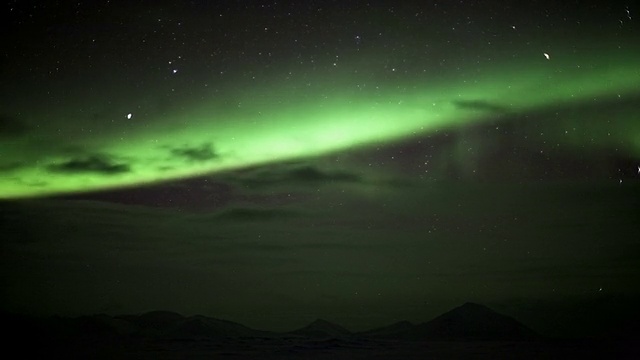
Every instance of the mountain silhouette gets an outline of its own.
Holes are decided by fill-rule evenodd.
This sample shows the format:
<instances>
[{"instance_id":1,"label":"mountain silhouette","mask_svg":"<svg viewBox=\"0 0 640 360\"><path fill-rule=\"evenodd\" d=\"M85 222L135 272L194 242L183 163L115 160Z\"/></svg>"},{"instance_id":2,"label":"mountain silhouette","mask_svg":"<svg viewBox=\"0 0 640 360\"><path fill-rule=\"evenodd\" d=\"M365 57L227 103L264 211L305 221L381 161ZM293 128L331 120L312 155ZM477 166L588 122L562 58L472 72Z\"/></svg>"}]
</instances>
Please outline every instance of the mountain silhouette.
<instances>
[{"instance_id":1,"label":"mountain silhouette","mask_svg":"<svg viewBox=\"0 0 640 360\"><path fill-rule=\"evenodd\" d=\"M83 316L77 318L70 322L67 322L67 328L72 331L78 331L84 336L109 336L130 335L136 333L138 330L138 326L126 320L108 316L109 315L100 314L99 315Z\"/></svg>"},{"instance_id":2,"label":"mountain silhouette","mask_svg":"<svg viewBox=\"0 0 640 360\"><path fill-rule=\"evenodd\" d=\"M198 315L187 317L177 313L168 311L154 311L138 315L123 315L112 317L105 315L82 316L74 319L61 319L57 322L63 324L62 330L72 334L76 333L86 336L125 336L129 335L146 337L175 338L251 337L270 336L270 332L252 329L238 323Z\"/></svg>"},{"instance_id":3,"label":"mountain silhouette","mask_svg":"<svg viewBox=\"0 0 640 360\"><path fill-rule=\"evenodd\" d=\"M322 319L318 319L310 324L304 327L290 332L290 334L300 335L310 337L336 337L349 336L353 334L350 331L340 326L327 321Z\"/></svg>"},{"instance_id":4,"label":"mountain silhouette","mask_svg":"<svg viewBox=\"0 0 640 360\"><path fill-rule=\"evenodd\" d=\"M271 333L264 331L256 330L234 322L197 315L185 319L170 329L173 336L196 337L250 337L267 336Z\"/></svg>"},{"instance_id":5,"label":"mountain silhouette","mask_svg":"<svg viewBox=\"0 0 640 360\"><path fill-rule=\"evenodd\" d=\"M541 338L536 333L511 317L496 312L485 306L473 303L466 303L429 321L415 325L407 321L403 321L371 330L355 333L329 321L318 319L306 326L296 330L284 333L278 333L253 329L235 322L198 315L187 317L177 313L168 311L154 311L138 315L129 315L111 316L102 314L72 318L53 317L45 321L37 321L17 316L5 315L4 319L25 334L31 333L52 334L63 336L84 338L89 337L110 338L124 336L167 339L220 338L274 338L293 335L297 337L320 338L354 338L359 337L401 340L436 341L441 340L452 341L483 340L498 341L531 340Z\"/></svg>"},{"instance_id":6,"label":"mountain silhouette","mask_svg":"<svg viewBox=\"0 0 640 360\"><path fill-rule=\"evenodd\" d=\"M431 320L417 325L404 321L363 332L353 333L338 325L319 319L295 331L280 333L256 330L234 322L199 315L185 316L172 312L156 311L139 315L127 315L113 316L101 314L73 318L56 316L47 319L0 313L0 319L9 331L5 339L13 351L35 358L68 358L113 359L131 358L133 354L156 359L199 358L234 358L238 359L271 358L335 358L383 358L402 359L425 358L513 358L521 359L610 358L637 358L637 338L616 339L560 339L542 338L515 320L478 304L466 303Z\"/></svg>"},{"instance_id":7,"label":"mountain silhouette","mask_svg":"<svg viewBox=\"0 0 640 360\"><path fill-rule=\"evenodd\" d=\"M472 303L466 303L427 322L418 325L407 331L397 334L404 338L419 340L530 340L537 339L539 335L511 317L498 313L483 305Z\"/></svg>"},{"instance_id":8,"label":"mountain silhouette","mask_svg":"<svg viewBox=\"0 0 640 360\"><path fill-rule=\"evenodd\" d=\"M167 311L151 311L138 316L134 316L132 319L132 322L140 326L147 327L162 328L176 323L184 320L186 318L184 316L175 312Z\"/></svg>"}]
</instances>

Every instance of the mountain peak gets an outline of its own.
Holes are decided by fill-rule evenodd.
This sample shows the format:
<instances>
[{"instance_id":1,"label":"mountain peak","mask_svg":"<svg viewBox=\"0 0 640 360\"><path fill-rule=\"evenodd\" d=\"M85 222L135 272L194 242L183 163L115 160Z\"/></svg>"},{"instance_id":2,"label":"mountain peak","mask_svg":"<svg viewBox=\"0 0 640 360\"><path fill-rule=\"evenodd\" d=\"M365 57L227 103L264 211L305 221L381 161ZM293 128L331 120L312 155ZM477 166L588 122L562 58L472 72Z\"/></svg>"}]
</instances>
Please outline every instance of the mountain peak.
<instances>
[{"instance_id":1,"label":"mountain peak","mask_svg":"<svg viewBox=\"0 0 640 360\"><path fill-rule=\"evenodd\" d=\"M463 308L477 308L488 309L490 310L487 306L473 302L466 302L462 305L458 307Z\"/></svg>"},{"instance_id":2,"label":"mountain peak","mask_svg":"<svg viewBox=\"0 0 640 360\"><path fill-rule=\"evenodd\" d=\"M421 338L456 340L480 340L484 339L499 340L528 340L537 337L537 334L516 320L510 317L499 313L483 305L470 302L468 302L439 316L428 322L418 325L416 331L413 333L414 337Z\"/></svg>"},{"instance_id":3,"label":"mountain peak","mask_svg":"<svg viewBox=\"0 0 640 360\"><path fill-rule=\"evenodd\" d=\"M323 319L317 319L305 327L294 331L292 333L300 335L316 337L335 337L351 335L350 331L336 324L330 322Z\"/></svg>"},{"instance_id":4,"label":"mountain peak","mask_svg":"<svg viewBox=\"0 0 640 360\"><path fill-rule=\"evenodd\" d=\"M163 324L175 323L175 322L183 320L184 316L178 313L170 311L151 311L142 314L138 316L138 320L145 323L154 324L158 325Z\"/></svg>"},{"instance_id":5,"label":"mountain peak","mask_svg":"<svg viewBox=\"0 0 640 360\"><path fill-rule=\"evenodd\" d=\"M478 314L482 313L489 314L499 314L488 307L484 305L472 302L467 302L449 311L450 312L461 312L473 314Z\"/></svg>"}]
</instances>

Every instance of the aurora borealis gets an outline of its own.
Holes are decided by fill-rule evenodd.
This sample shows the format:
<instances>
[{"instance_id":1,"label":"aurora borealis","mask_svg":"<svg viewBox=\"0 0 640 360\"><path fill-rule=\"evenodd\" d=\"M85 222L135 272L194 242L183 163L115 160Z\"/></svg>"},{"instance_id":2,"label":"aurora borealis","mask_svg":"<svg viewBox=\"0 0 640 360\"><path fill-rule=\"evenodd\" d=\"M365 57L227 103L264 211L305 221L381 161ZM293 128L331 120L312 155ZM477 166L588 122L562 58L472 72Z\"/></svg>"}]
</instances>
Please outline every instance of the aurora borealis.
<instances>
[{"instance_id":1,"label":"aurora borealis","mask_svg":"<svg viewBox=\"0 0 640 360\"><path fill-rule=\"evenodd\" d=\"M526 4L504 1L458 2L314 1L306 2L228 1L48 2L15 1L4 6L10 31L1 62L0 192L3 233L2 306L13 311L44 313L80 313L104 311L140 311L157 308L235 316L255 326L286 328L302 317L328 316L360 328L394 319L427 316L469 296L524 314L528 307L546 307L560 313L575 303L593 310L629 302L640 294L633 285L640 275L638 234L640 160L640 46L636 10L630 2L533 2Z\"/></svg>"},{"instance_id":2,"label":"aurora borealis","mask_svg":"<svg viewBox=\"0 0 640 360\"><path fill-rule=\"evenodd\" d=\"M426 49L398 60L380 50L388 42L381 26L379 33L352 30L351 44L336 48L334 60L303 52L305 46L287 48L270 64L260 64L261 49L240 51L244 60L223 80L226 68L219 64L234 51L209 45L174 49L155 40L161 54L139 61L145 54L144 49L128 49L129 54L109 54L110 44L96 34L58 34L55 23L49 31L62 47L52 82L32 78L43 74L13 75L17 83L4 83L6 95L19 98L4 107L6 131L12 140L3 142L3 199L79 192L138 185L270 163L325 155L364 145L391 142L411 136L428 135L439 129L454 129L472 124L526 116L530 113L556 107L576 108L636 99L640 75L637 69L638 46L632 43L607 44L594 48L592 43L558 40L521 44L497 32L493 37L510 39L506 44L489 42L480 44L465 68L463 56L445 54L434 56ZM625 151L637 156L640 141L633 110L617 115L614 123L601 114L559 114L548 136L560 143L575 147L606 148L615 143L625 143ZM141 37L144 45L146 32L178 31L188 23L158 15L156 27L140 23L135 19L121 19L121 26ZM116 57L116 64L94 63L94 56ZM30 133L12 137L11 127L29 127ZM78 39L81 45L66 50L65 36ZM236 42L258 42L258 38L272 36L250 34ZM211 64L199 64L202 51L210 51ZM430 34L411 39L429 46ZM291 64L294 52L310 58ZM275 42L273 52L288 45ZM89 21L78 15L76 21L82 24ZM506 27L517 35L526 31ZM564 130L571 129L570 136L562 137ZM97 80L111 73L113 79ZM190 38L192 29L188 29L183 36ZM433 60L442 62L434 70ZM453 69L443 65L451 60ZM61 91L55 85L70 87ZM214 74L216 64L222 71ZM295 36L287 41L300 42Z\"/></svg>"}]
</instances>

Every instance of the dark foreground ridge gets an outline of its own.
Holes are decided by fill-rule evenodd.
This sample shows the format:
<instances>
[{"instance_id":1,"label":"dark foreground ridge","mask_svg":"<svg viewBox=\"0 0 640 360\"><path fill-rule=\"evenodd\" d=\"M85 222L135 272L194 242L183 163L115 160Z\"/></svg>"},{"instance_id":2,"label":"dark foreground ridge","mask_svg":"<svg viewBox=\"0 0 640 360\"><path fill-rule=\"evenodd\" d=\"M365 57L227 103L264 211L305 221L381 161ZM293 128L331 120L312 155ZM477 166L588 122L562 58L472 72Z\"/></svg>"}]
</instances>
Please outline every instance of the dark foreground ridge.
<instances>
[{"instance_id":1,"label":"dark foreground ridge","mask_svg":"<svg viewBox=\"0 0 640 360\"><path fill-rule=\"evenodd\" d=\"M234 322L199 315L187 316L168 311L154 311L138 315L95 315L72 318L55 317L40 319L4 314L1 320L6 332L11 334L8 343L26 355L38 355L53 358L138 359L151 359L232 356L238 359L252 358L273 359L300 358L320 359L365 358L377 359L396 358L411 359L416 358L518 358L522 359L533 358L558 359L565 358L635 358L638 354L634 339L624 341L616 339L597 341L590 339L570 341L544 338L511 317L496 312L481 304L467 303L424 323L415 324L405 321L366 331L354 333L336 324L319 319L300 329L282 333L256 330Z\"/></svg>"}]
</instances>

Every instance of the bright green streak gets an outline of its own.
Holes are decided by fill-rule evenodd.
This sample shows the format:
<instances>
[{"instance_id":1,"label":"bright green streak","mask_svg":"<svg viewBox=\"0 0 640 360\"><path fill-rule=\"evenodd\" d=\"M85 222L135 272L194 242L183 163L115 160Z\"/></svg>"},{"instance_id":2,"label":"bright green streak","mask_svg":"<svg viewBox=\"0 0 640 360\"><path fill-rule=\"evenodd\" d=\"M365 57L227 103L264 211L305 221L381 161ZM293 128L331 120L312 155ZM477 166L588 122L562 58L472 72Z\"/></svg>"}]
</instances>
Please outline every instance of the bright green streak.
<instances>
[{"instance_id":1,"label":"bright green streak","mask_svg":"<svg viewBox=\"0 0 640 360\"><path fill-rule=\"evenodd\" d=\"M129 186L207 174L259 164L322 155L376 142L387 142L448 127L453 127L495 119L497 115L486 111L461 108L455 105L456 101L478 101L507 107L511 113L522 113L547 107L586 103L598 98L623 97L638 93L640 81L639 56L626 55L609 58L604 54L584 62L585 54L555 60L554 54L549 61L541 57L528 63L498 66L473 75L458 74L437 83L409 84L401 89L356 92L347 79L340 85L331 85L307 94L303 90L293 91L287 86L248 90L241 100L242 109L225 110L212 101L192 104L185 112L171 114L153 121L149 127L135 129L122 136L97 136L75 141L59 137L57 141L83 146L122 159L132 166L132 172L110 175L91 173L58 173L49 171L46 165L70 159L59 154L38 156L24 149L38 140L32 137L21 142L17 141L2 148L6 160L29 161L29 165L0 178L0 198L21 198ZM621 115L629 118L617 119L626 129L617 133L615 141L623 140L634 154L640 154L640 127L631 125L640 121L637 113ZM208 161L192 161L172 155L168 149L200 146L210 143L219 157ZM602 134L602 127L589 127L570 142L577 144L604 145L609 141ZM575 119L564 119L568 124ZM577 68L576 63L586 64Z\"/></svg>"}]
</instances>

